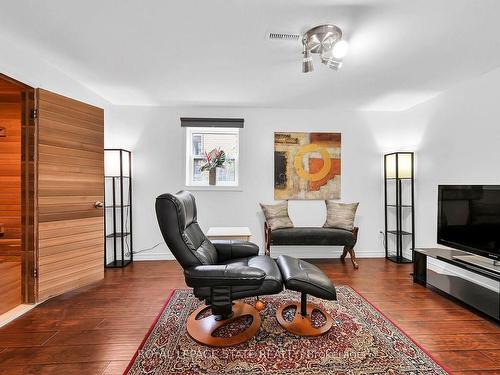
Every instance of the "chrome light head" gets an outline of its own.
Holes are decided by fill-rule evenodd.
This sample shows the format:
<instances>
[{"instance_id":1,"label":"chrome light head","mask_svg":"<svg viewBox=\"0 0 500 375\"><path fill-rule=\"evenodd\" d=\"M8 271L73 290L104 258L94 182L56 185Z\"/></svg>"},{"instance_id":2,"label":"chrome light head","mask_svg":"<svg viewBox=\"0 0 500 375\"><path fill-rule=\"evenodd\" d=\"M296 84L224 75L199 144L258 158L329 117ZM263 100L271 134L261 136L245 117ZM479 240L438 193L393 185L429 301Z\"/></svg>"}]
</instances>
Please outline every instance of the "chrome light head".
<instances>
[{"instance_id":1,"label":"chrome light head","mask_svg":"<svg viewBox=\"0 0 500 375\"><path fill-rule=\"evenodd\" d=\"M303 36L302 41L304 48L303 52L304 56L303 61L303 71L304 73L312 71L312 58L310 54L315 53L320 55L322 63L334 70L340 69L343 63L343 57L347 54L349 46L345 40L342 40L342 32L340 28L334 25L321 25L313 28L306 32Z\"/></svg>"},{"instance_id":2,"label":"chrome light head","mask_svg":"<svg viewBox=\"0 0 500 375\"><path fill-rule=\"evenodd\" d=\"M312 58L310 54L309 50L308 50L304 48L303 54L302 71L304 73L312 72L314 70L313 67L313 63Z\"/></svg>"}]
</instances>

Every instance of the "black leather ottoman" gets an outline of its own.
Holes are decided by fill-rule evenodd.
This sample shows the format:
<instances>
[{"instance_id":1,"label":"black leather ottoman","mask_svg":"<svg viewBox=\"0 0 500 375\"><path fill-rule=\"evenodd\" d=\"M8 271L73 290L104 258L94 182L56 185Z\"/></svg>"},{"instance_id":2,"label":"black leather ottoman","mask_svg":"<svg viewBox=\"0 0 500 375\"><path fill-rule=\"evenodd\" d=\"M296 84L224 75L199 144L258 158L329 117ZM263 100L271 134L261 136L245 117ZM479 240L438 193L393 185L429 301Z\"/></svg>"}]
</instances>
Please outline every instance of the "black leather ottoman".
<instances>
[{"instance_id":1,"label":"black leather ottoman","mask_svg":"<svg viewBox=\"0 0 500 375\"><path fill-rule=\"evenodd\" d=\"M300 336L317 336L326 333L331 327L333 323L332 317L321 308L307 303L307 294L323 299L330 300L336 300L336 291L334 285L326 275L317 267L309 263L299 259L281 254L277 259L277 263L281 273L284 284L287 289L297 291L301 293L301 301L289 303L280 307L277 311L277 318L280 324L288 331ZM324 324L319 326L315 325L311 319L314 310L324 316ZM283 315L285 310L295 307L295 313L292 320L286 319Z\"/></svg>"}]
</instances>

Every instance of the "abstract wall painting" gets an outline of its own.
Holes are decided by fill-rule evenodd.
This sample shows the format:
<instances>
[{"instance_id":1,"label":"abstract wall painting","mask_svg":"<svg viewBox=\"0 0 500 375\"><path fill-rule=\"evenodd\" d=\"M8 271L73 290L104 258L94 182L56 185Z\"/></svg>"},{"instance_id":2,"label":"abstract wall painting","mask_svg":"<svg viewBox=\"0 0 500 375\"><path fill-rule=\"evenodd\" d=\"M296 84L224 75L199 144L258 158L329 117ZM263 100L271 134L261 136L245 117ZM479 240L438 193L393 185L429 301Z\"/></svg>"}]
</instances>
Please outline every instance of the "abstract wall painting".
<instances>
[{"instance_id":1,"label":"abstract wall painting","mask_svg":"<svg viewBox=\"0 0 500 375\"><path fill-rule=\"evenodd\" d=\"M340 199L341 191L341 133L313 132L275 132L274 137L275 148L274 153L274 199L279 200L289 199L296 200L321 200Z\"/></svg>"}]
</instances>

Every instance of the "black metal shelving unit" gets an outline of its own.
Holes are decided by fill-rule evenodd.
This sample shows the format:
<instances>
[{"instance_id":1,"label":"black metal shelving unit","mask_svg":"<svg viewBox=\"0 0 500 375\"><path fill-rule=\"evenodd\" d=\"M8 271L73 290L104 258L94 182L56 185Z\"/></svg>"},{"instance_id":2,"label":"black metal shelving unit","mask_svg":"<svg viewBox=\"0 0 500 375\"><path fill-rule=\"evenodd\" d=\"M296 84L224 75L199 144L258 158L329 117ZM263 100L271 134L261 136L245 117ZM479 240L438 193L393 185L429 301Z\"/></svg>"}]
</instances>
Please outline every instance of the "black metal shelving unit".
<instances>
[{"instance_id":1,"label":"black metal shelving unit","mask_svg":"<svg viewBox=\"0 0 500 375\"><path fill-rule=\"evenodd\" d=\"M396 152L384 155L384 184L385 206L385 254L386 258L396 263L412 263L414 260L415 238L415 221L414 198L414 152ZM410 237L411 243L411 260L404 256L404 238ZM396 246L395 250L391 250L389 244L390 235ZM389 199L389 190L392 186L395 195ZM389 217L395 217L394 223L390 223ZM410 223L404 221L410 219Z\"/></svg>"},{"instance_id":2,"label":"black metal shelving unit","mask_svg":"<svg viewBox=\"0 0 500 375\"><path fill-rule=\"evenodd\" d=\"M126 266L133 261L133 252L132 209L132 191L131 152L123 149L105 149L105 218L104 222L105 240L104 265L108 268L121 268Z\"/></svg>"}]
</instances>

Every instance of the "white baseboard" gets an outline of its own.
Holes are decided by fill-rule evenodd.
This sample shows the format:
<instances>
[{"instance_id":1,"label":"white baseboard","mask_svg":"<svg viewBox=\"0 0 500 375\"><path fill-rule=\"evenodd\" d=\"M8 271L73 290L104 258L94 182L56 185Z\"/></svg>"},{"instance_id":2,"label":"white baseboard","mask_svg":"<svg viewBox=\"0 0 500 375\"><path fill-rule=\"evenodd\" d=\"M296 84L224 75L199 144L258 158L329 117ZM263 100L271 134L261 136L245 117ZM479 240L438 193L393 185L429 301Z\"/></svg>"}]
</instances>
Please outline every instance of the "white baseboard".
<instances>
[{"instance_id":1,"label":"white baseboard","mask_svg":"<svg viewBox=\"0 0 500 375\"><path fill-rule=\"evenodd\" d=\"M271 249L271 254L274 258L280 255L287 255L303 259L314 258L320 258L329 259L327 258L337 259L342 255L343 249L342 247L321 246L308 247L304 246L273 246ZM356 256L358 258L383 258L386 254L382 251L369 251L355 250Z\"/></svg>"},{"instance_id":2,"label":"white baseboard","mask_svg":"<svg viewBox=\"0 0 500 375\"><path fill-rule=\"evenodd\" d=\"M342 253L342 247L337 248L317 246L313 247L293 246L294 247L282 246L275 246L271 248L271 256L276 257L283 254L305 259L310 258L322 258L326 259L330 258L335 259L339 258ZM173 260L176 258L168 251L163 251L161 252L153 252L149 253L147 252L136 254L134 254L134 261L169 260ZM383 251L360 251L356 251L356 258L383 258L385 255ZM263 253L262 248L261 251Z\"/></svg>"},{"instance_id":3,"label":"white baseboard","mask_svg":"<svg viewBox=\"0 0 500 375\"><path fill-rule=\"evenodd\" d=\"M134 261L159 260L175 260L175 258L172 254L171 252L153 252L149 253L145 252L144 253L134 254Z\"/></svg>"}]
</instances>

